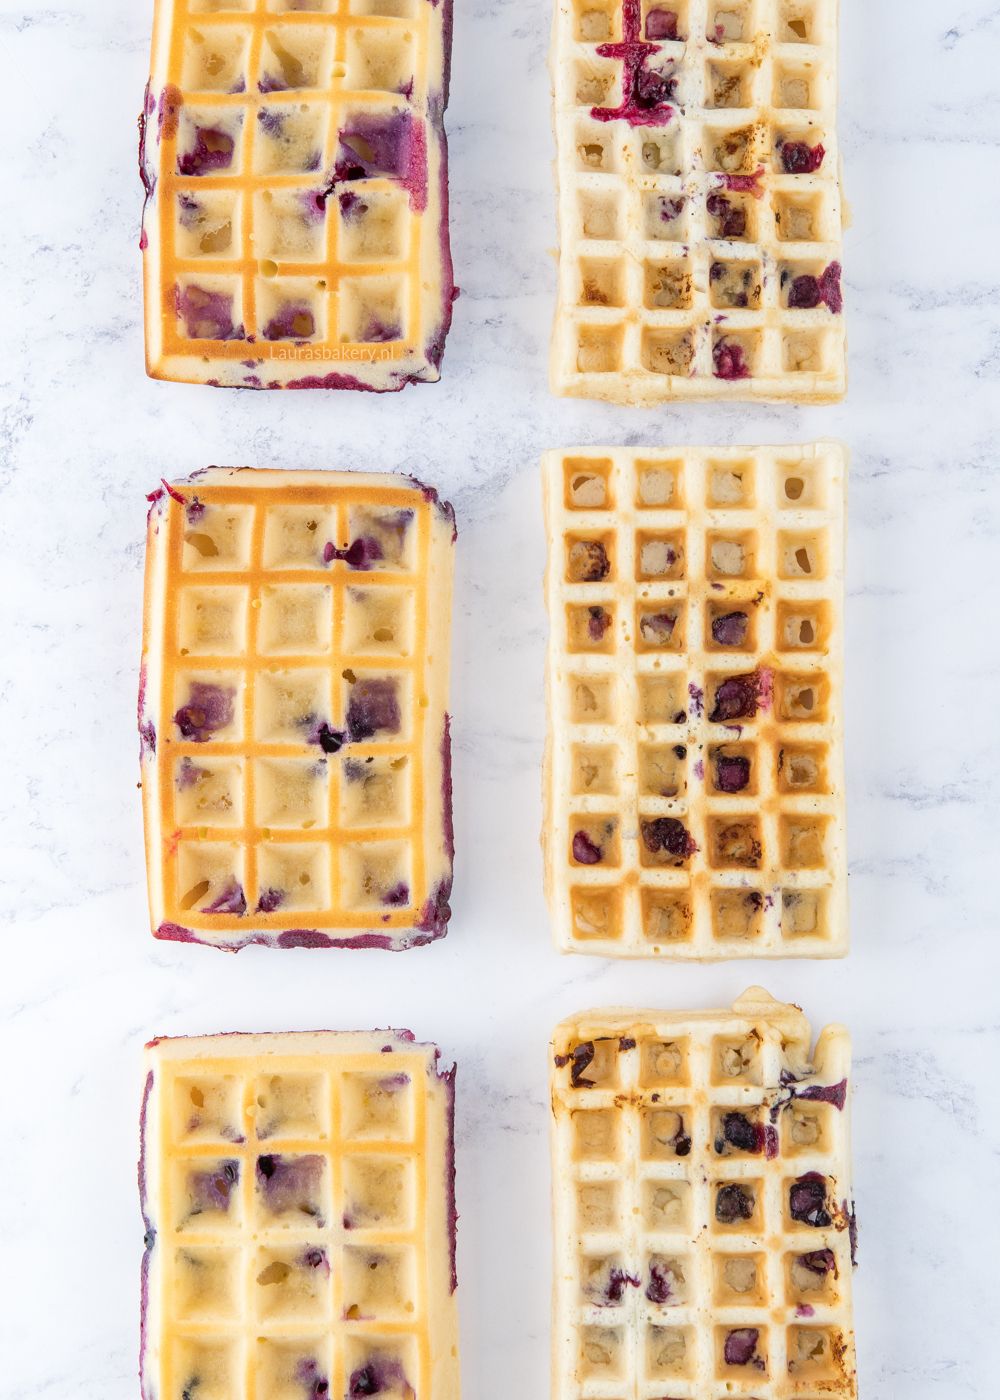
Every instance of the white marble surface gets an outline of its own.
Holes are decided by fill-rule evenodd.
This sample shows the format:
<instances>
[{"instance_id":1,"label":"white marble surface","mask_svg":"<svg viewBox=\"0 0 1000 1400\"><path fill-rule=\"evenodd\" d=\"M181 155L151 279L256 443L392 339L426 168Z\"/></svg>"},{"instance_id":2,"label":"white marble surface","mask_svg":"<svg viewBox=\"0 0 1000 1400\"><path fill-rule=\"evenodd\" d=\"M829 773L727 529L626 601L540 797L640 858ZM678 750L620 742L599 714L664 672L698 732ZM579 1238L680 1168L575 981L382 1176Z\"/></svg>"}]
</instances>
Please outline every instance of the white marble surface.
<instances>
[{"instance_id":1,"label":"white marble surface","mask_svg":"<svg viewBox=\"0 0 1000 1400\"><path fill-rule=\"evenodd\" d=\"M572 1009L614 1000L688 1006L726 1002L756 978L803 1005L815 1023L843 1018L855 1034L857 1195L861 1230L857 1320L864 1400L994 1400L998 1220L998 881L994 865L1000 767L995 589L1000 487L994 444L1000 424L1000 312L996 258L999 10L993 0L939 6L900 0L844 4L842 141L855 220L844 259L851 326L851 394L839 409L692 408L637 412L551 399L545 386L554 236L545 58L549 0L458 0L451 122L454 255L462 293L440 383L395 397L237 394L149 383L142 374L135 121L145 77L151 0L1 0L4 352L0 376L0 843L2 847L0 1306L0 1397L111 1400L135 1397L140 1229L134 1169L141 1043L153 1033L403 1023L458 1057L463 1366L469 1400L541 1400L546 1395L549 1264L545 1044L550 1025ZM847 703L853 955L841 965L626 966L560 958L549 949L538 846L544 626L538 452L571 442L784 441L835 433L852 445ZM233 959L203 948L154 944L146 926L134 721L145 493L157 480L210 462L410 469L453 499L461 524L454 655L458 870L453 931L444 943L406 955L245 952Z\"/></svg>"}]
</instances>

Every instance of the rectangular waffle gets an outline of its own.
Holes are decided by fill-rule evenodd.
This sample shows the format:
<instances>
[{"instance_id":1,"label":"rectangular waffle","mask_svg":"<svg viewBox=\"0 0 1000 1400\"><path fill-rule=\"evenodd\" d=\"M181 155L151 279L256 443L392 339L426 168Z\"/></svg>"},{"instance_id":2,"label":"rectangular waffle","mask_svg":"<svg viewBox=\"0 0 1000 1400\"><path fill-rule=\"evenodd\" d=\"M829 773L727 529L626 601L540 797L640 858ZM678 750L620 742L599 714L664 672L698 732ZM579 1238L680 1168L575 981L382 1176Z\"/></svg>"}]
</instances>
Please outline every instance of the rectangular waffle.
<instances>
[{"instance_id":1,"label":"rectangular waffle","mask_svg":"<svg viewBox=\"0 0 1000 1400\"><path fill-rule=\"evenodd\" d=\"M261 471L214 467L154 494L149 515L142 675L139 714L151 921L156 936L235 949L256 941L277 946L409 947L446 932L453 856L449 725L447 705L454 516L450 506L411 478L354 473Z\"/></svg>"},{"instance_id":2,"label":"rectangular waffle","mask_svg":"<svg viewBox=\"0 0 1000 1400\"><path fill-rule=\"evenodd\" d=\"M834 401L846 390L841 281L842 219L836 125L838 0L556 0L552 60L561 254L551 366L553 392L638 405L685 398Z\"/></svg>"},{"instance_id":3,"label":"rectangular waffle","mask_svg":"<svg viewBox=\"0 0 1000 1400\"><path fill-rule=\"evenodd\" d=\"M848 1106L849 1038L842 1026L827 1026L810 1055L810 1027L799 1009L752 987L729 1011L678 1013L613 1009L582 1014L558 1026L552 1046L554 1262L553 1400L647 1400L665 1396L704 1400L732 1397L857 1400L851 1293L855 1230L850 1174Z\"/></svg>"},{"instance_id":4,"label":"rectangular waffle","mask_svg":"<svg viewBox=\"0 0 1000 1400\"><path fill-rule=\"evenodd\" d=\"M150 79L140 122L140 171L146 191L143 232L147 372L154 378L237 387L399 389L409 382L437 380L455 292L449 246L447 159L443 114L447 102L452 25L450 0L156 0Z\"/></svg>"},{"instance_id":5,"label":"rectangular waffle","mask_svg":"<svg viewBox=\"0 0 1000 1400\"><path fill-rule=\"evenodd\" d=\"M842 674L845 451L835 443L765 448L575 449L545 454L543 466L549 549L546 587L549 619L545 850L547 889L559 949L607 955L690 958L836 956L847 951L842 719Z\"/></svg>"},{"instance_id":6,"label":"rectangular waffle","mask_svg":"<svg viewBox=\"0 0 1000 1400\"><path fill-rule=\"evenodd\" d=\"M139 1185L146 1232L142 1274L141 1392L144 1400L328 1400L377 1395L389 1400L456 1400L459 1395L453 1141L454 1070L439 1072L435 1046L415 1043L407 1031L240 1034L153 1040L147 1048Z\"/></svg>"}]
</instances>

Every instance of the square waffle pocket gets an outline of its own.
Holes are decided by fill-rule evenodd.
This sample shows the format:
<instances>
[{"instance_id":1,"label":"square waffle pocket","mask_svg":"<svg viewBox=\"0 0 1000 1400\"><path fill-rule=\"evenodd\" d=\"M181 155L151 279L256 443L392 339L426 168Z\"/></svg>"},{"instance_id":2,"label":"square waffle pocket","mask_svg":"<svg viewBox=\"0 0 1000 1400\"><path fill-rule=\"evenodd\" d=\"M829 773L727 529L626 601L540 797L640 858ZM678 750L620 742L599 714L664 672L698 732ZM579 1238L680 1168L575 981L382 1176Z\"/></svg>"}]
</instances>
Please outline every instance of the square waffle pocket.
<instances>
[{"instance_id":1,"label":"square waffle pocket","mask_svg":"<svg viewBox=\"0 0 1000 1400\"><path fill-rule=\"evenodd\" d=\"M848 1107L849 1039L843 1026L827 1026L810 1055L810 1028L802 1012L753 987L728 1011L681 1013L616 1009L582 1014L558 1026L552 1047L554 1257L553 1400L639 1400L670 1395L715 1400L731 1397L857 1400L851 1293L855 1230L850 1174Z\"/></svg>"},{"instance_id":2,"label":"square waffle pocket","mask_svg":"<svg viewBox=\"0 0 1000 1400\"><path fill-rule=\"evenodd\" d=\"M451 507L411 478L344 473L213 468L155 494L149 516L140 717L141 759L151 920L155 936L237 949L247 944L406 948L446 932L453 855L449 725L447 704L454 517Z\"/></svg>"},{"instance_id":3,"label":"square waffle pocket","mask_svg":"<svg viewBox=\"0 0 1000 1400\"><path fill-rule=\"evenodd\" d=\"M146 194L142 233L147 371L154 378L236 387L396 390L413 381L437 381L455 293L449 247L446 140L443 126L451 48L452 0L156 0L150 79L140 124L140 170Z\"/></svg>"},{"instance_id":4,"label":"square waffle pocket","mask_svg":"<svg viewBox=\"0 0 1000 1400\"><path fill-rule=\"evenodd\" d=\"M841 265L842 219L836 127L838 0L667 0L668 8L658 0L556 0L552 61L560 239L558 300L550 361L553 392L641 405L686 398L833 401L843 397L846 381Z\"/></svg>"},{"instance_id":5,"label":"square waffle pocket","mask_svg":"<svg viewBox=\"0 0 1000 1400\"><path fill-rule=\"evenodd\" d=\"M139 1172L146 1246L142 1269L141 1392L145 1400L294 1400L377 1395L392 1400L456 1400L459 1394L453 1142L454 1070L439 1072L435 1046L415 1043L409 1031L221 1035L153 1040L147 1048Z\"/></svg>"},{"instance_id":6,"label":"square waffle pocket","mask_svg":"<svg viewBox=\"0 0 1000 1400\"><path fill-rule=\"evenodd\" d=\"M736 957L842 956L847 948L842 716L843 577L846 453L837 443L766 448L578 449L545 454L543 468L549 554L546 582L549 623L545 849L546 884L559 949L605 955L708 959Z\"/></svg>"}]
</instances>

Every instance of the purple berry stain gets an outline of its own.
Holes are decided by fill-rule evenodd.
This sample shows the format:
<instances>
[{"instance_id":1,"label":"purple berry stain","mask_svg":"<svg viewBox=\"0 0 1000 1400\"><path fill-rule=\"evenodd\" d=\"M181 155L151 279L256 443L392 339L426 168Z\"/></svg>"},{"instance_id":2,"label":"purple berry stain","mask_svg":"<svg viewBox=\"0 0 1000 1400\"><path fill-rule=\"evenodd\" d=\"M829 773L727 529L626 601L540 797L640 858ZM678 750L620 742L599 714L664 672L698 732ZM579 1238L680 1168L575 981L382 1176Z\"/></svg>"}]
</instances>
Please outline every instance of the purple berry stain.
<instances>
[{"instance_id":1,"label":"purple berry stain","mask_svg":"<svg viewBox=\"0 0 1000 1400\"><path fill-rule=\"evenodd\" d=\"M245 915L247 908L246 898L241 884L234 880L209 904L201 910L206 914L227 914L241 916Z\"/></svg>"},{"instance_id":2,"label":"purple berry stain","mask_svg":"<svg viewBox=\"0 0 1000 1400\"><path fill-rule=\"evenodd\" d=\"M739 1221L749 1221L753 1217L755 1206L754 1198L749 1189L738 1183L727 1183L719 1187L716 1195L715 1218L720 1223L728 1225L735 1224Z\"/></svg>"},{"instance_id":3,"label":"purple berry stain","mask_svg":"<svg viewBox=\"0 0 1000 1400\"><path fill-rule=\"evenodd\" d=\"M825 304L832 314L840 314L843 309L843 298L841 286L841 264L835 261L828 265L819 277L809 274L803 274L793 277L788 288L787 303L791 309L813 309Z\"/></svg>"},{"instance_id":4,"label":"purple berry stain","mask_svg":"<svg viewBox=\"0 0 1000 1400\"><path fill-rule=\"evenodd\" d=\"M754 718L762 700L763 690L760 671L728 677L718 684L715 693L714 706L708 717L710 723L729 723L734 720Z\"/></svg>"},{"instance_id":5,"label":"purple berry stain","mask_svg":"<svg viewBox=\"0 0 1000 1400\"><path fill-rule=\"evenodd\" d=\"M208 1210L228 1212L233 1188L239 1183L240 1165L238 1160L228 1159L219 1162L212 1171L192 1172L188 1179L188 1193L192 1204L191 1215L197 1215Z\"/></svg>"},{"instance_id":6,"label":"purple berry stain","mask_svg":"<svg viewBox=\"0 0 1000 1400\"><path fill-rule=\"evenodd\" d=\"M256 908L256 913L269 914L275 912L281 905L285 897L285 891L273 887L261 891Z\"/></svg>"},{"instance_id":7,"label":"purple berry stain","mask_svg":"<svg viewBox=\"0 0 1000 1400\"><path fill-rule=\"evenodd\" d=\"M322 1156L313 1154L294 1157L289 1157L278 1154L267 1154L257 1157L256 1176L258 1189L272 1215L299 1212L313 1219L318 1226L323 1224L320 1201L324 1160Z\"/></svg>"},{"instance_id":8,"label":"purple berry stain","mask_svg":"<svg viewBox=\"0 0 1000 1400\"><path fill-rule=\"evenodd\" d=\"M652 854L663 854L674 858L678 861L686 860L697 851L698 847L680 819L669 817L658 817L640 823L641 833L644 846Z\"/></svg>"},{"instance_id":9,"label":"purple berry stain","mask_svg":"<svg viewBox=\"0 0 1000 1400\"><path fill-rule=\"evenodd\" d=\"M585 1077L585 1073L595 1056L595 1047L592 1041L577 1044L568 1055L556 1055L555 1060L556 1067L561 1068L570 1065L570 1078L571 1086L575 1088L586 1087L593 1087L594 1081Z\"/></svg>"},{"instance_id":10,"label":"purple berry stain","mask_svg":"<svg viewBox=\"0 0 1000 1400\"><path fill-rule=\"evenodd\" d=\"M743 792L748 786L750 781L750 759L741 755L724 755L720 754L715 757L715 786L720 792L733 793Z\"/></svg>"},{"instance_id":11,"label":"purple berry stain","mask_svg":"<svg viewBox=\"0 0 1000 1400\"><path fill-rule=\"evenodd\" d=\"M603 858L603 851L590 837L586 832L579 830L574 834L572 844L573 859L579 864L586 865L592 865L600 863Z\"/></svg>"},{"instance_id":12,"label":"purple berry stain","mask_svg":"<svg viewBox=\"0 0 1000 1400\"><path fill-rule=\"evenodd\" d=\"M742 380L751 376L751 370L746 361L744 347L738 342L727 341L723 339L716 342L713 348L714 377L726 381Z\"/></svg>"},{"instance_id":13,"label":"purple berry stain","mask_svg":"<svg viewBox=\"0 0 1000 1400\"><path fill-rule=\"evenodd\" d=\"M382 546L378 540L370 536L363 536L354 540L345 549L339 549L331 542L327 542L323 551L323 562L329 564L336 560L345 561L352 570L369 570L373 564L382 560L384 556Z\"/></svg>"},{"instance_id":14,"label":"purple berry stain","mask_svg":"<svg viewBox=\"0 0 1000 1400\"><path fill-rule=\"evenodd\" d=\"M605 122L623 120L634 126L665 125L673 115L672 101L676 86L676 79L668 73L647 67L649 60L658 50L658 45L641 39L641 0L623 0L622 9L623 38L621 42L600 44L596 50L599 56L620 61L622 65L622 84L623 100L617 108L591 108L592 119ZM663 21L656 21L654 27L666 26ZM673 12L654 11L663 15ZM676 33L676 15L673 28Z\"/></svg>"},{"instance_id":15,"label":"purple berry stain","mask_svg":"<svg viewBox=\"0 0 1000 1400\"><path fill-rule=\"evenodd\" d=\"M651 1302L661 1306L669 1303L672 1297L671 1274L655 1262L651 1262L649 1273L649 1279L645 1293L646 1298Z\"/></svg>"},{"instance_id":16,"label":"purple berry stain","mask_svg":"<svg viewBox=\"0 0 1000 1400\"><path fill-rule=\"evenodd\" d=\"M677 41L679 37L677 13L672 10L657 8L652 8L647 12L645 27L645 39L654 40Z\"/></svg>"},{"instance_id":17,"label":"purple berry stain","mask_svg":"<svg viewBox=\"0 0 1000 1400\"><path fill-rule=\"evenodd\" d=\"M173 718L183 738L197 742L207 742L211 736L232 723L234 706L235 689L193 680L189 686L188 701L175 714Z\"/></svg>"},{"instance_id":18,"label":"purple berry stain","mask_svg":"<svg viewBox=\"0 0 1000 1400\"><path fill-rule=\"evenodd\" d=\"M310 307L303 303L298 304L290 303L281 308L276 314L267 321L263 329L264 338L270 341L279 340L304 340L314 335L316 328L314 315Z\"/></svg>"},{"instance_id":19,"label":"purple berry stain","mask_svg":"<svg viewBox=\"0 0 1000 1400\"><path fill-rule=\"evenodd\" d=\"M727 1145L738 1151L757 1155L763 1150L765 1137L764 1126L754 1122L741 1112L732 1111L725 1114L721 1122L721 1136L717 1136L714 1146L717 1153L723 1153Z\"/></svg>"},{"instance_id":20,"label":"purple berry stain","mask_svg":"<svg viewBox=\"0 0 1000 1400\"><path fill-rule=\"evenodd\" d=\"M178 174L188 177L198 177L231 168L235 146L233 138L229 133L215 128L198 127L195 131L195 143L192 149L178 156Z\"/></svg>"},{"instance_id":21,"label":"purple berry stain","mask_svg":"<svg viewBox=\"0 0 1000 1400\"><path fill-rule=\"evenodd\" d=\"M401 721L396 681L390 678L369 678L356 681L351 688L346 717L347 733L353 743L374 737L379 732L396 734L400 731Z\"/></svg>"},{"instance_id":22,"label":"purple berry stain","mask_svg":"<svg viewBox=\"0 0 1000 1400\"><path fill-rule=\"evenodd\" d=\"M724 1360L727 1365L741 1366L752 1365L763 1369L763 1361L756 1353L759 1336L758 1328L735 1328L726 1335L723 1350Z\"/></svg>"},{"instance_id":23,"label":"purple berry stain","mask_svg":"<svg viewBox=\"0 0 1000 1400\"><path fill-rule=\"evenodd\" d=\"M707 212L718 221L717 236L723 239L732 240L745 238L747 222L745 209L731 203L722 193L716 191L709 194L706 201Z\"/></svg>"},{"instance_id":24,"label":"purple berry stain","mask_svg":"<svg viewBox=\"0 0 1000 1400\"><path fill-rule=\"evenodd\" d=\"M789 1186L789 1211L792 1219L815 1228L825 1228L831 1225L832 1217L827 1207L826 1197L827 1191L825 1178L817 1173L809 1172Z\"/></svg>"},{"instance_id":25,"label":"purple berry stain","mask_svg":"<svg viewBox=\"0 0 1000 1400\"><path fill-rule=\"evenodd\" d=\"M589 638L596 643L600 643L611 625L611 616L603 607L593 606L588 609L588 622L587 629Z\"/></svg>"},{"instance_id":26,"label":"purple berry stain","mask_svg":"<svg viewBox=\"0 0 1000 1400\"><path fill-rule=\"evenodd\" d=\"M734 611L713 618L711 625L711 634L714 642L720 646L739 647L744 644L748 632L749 620L747 613L740 611Z\"/></svg>"},{"instance_id":27,"label":"purple berry stain","mask_svg":"<svg viewBox=\"0 0 1000 1400\"><path fill-rule=\"evenodd\" d=\"M790 174L811 174L819 169L826 153L822 143L810 148L805 142L791 141L782 143L779 148L780 158L784 172Z\"/></svg>"},{"instance_id":28,"label":"purple berry stain","mask_svg":"<svg viewBox=\"0 0 1000 1400\"><path fill-rule=\"evenodd\" d=\"M232 295L205 289L194 284L175 288L175 301L177 313L183 323L187 338L219 341L240 340L244 338L244 327L234 323Z\"/></svg>"}]
</instances>

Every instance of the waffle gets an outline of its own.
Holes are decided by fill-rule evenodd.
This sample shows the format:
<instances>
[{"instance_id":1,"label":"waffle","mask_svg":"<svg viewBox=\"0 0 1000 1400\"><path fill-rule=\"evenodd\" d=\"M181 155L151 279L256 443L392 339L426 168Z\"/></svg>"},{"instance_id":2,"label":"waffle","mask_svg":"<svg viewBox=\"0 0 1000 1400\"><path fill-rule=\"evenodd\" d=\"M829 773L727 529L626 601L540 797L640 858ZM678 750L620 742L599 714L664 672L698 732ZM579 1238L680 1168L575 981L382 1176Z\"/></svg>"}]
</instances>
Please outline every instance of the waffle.
<instances>
[{"instance_id":1,"label":"waffle","mask_svg":"<svg viewBox=\"0 0 1000 1400\"><path fill-rule=\"evenodd\" d=\"M550 619L545 848L547 889L557 945L563 950L618 956L698 958L844 955L847 941L842 735L842 649L845 453L836 443L768 448L579 449L547 454L543 463L549 550L546 589Z\"/></svg>"},{"instance_id":2,"label":"waffle","mask_svg":"<svg viewBox=\"0 0 1000 1400\"><path fill-rule=\"evenodd\" d=\"M236 387L399 389L409 382L437 380L455 292L449 246L447 152L442 116L447 102L452 20L449 0L156 0L150 79L140 122L140 171L146 192L143 232L147 372L154 378Z\"/></svg>"},{"instance_id":3,"label":"waffle","mask_svg":"<svg viewBox=\"0 0 1000 1400\"><path fill-rule=\"evenodd\" d=\"M245 945L403 947L426 942L446 932L453 857L449 721L446 712L454 514L432 491L407 477L213 468L154 494L149 516L143 656L139 717L151 920L155 936L237 949Z\"/></svg>"},{"instance_id":4,"label":"waffle","mask_svg":"<svg viewBox=\"0 0 1000 1400\"><path fill-rule=\"evenodd\" d=\"M826 1027L810 1057L810 1026L798 1008L773 1001L761 988L751 988L729 1011L674 1013L614 1009L583 1014L556 1028L552 1064L555 1263L552 1396L557 1400L645 1400L665 1396L704 1400L744 1395L759 1400L857 1398L851 1299L855 1230L850 1175L847 1079L851 1047L844 1027Z\"/></svg>"},{"instance_id":5,"label":"waffle","mask_svg":"<svg viewBox=\"0 0 1000 1400\"><path fill-rule=\"evenodd\" d=\"M687 398L831 401L844 396L845 348L841 283L842 220L836 128L837 0L556 0L552 54L561 250L551 372L553 392L632 404Z\"/></svg>"},{"instance_id":6,"label":"waffle","mask_svg":"<svg viewBox=\"0 0 1000 1400\"><path fill-rule=\"evenodd\" d=\"M387 1400L457 1400L459 1393L455 1243L453 1120L454 1070L439 1072L435 1046L415 1044L409 1032L243 1034L155 1040L148 1046L139 1174L146 1245L142 1268L141 1391L144 1400L337 1400L377 1394Z\"/></svg>"}]
</instances>

